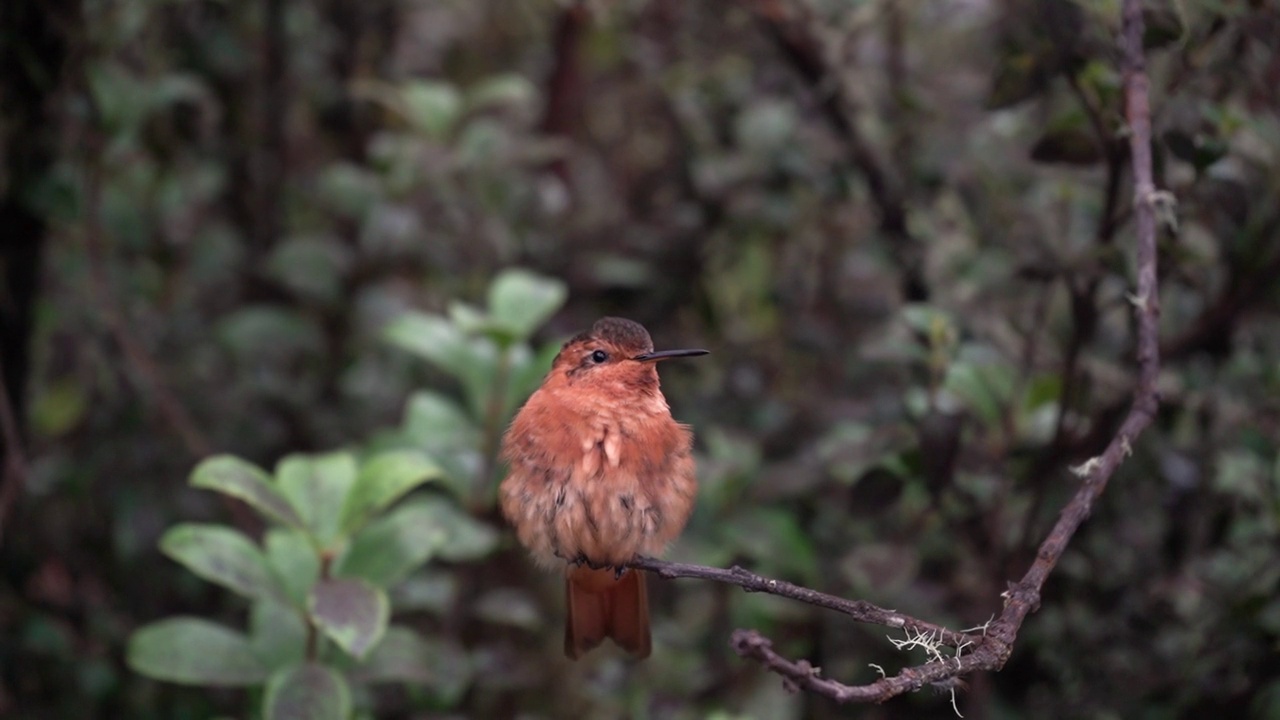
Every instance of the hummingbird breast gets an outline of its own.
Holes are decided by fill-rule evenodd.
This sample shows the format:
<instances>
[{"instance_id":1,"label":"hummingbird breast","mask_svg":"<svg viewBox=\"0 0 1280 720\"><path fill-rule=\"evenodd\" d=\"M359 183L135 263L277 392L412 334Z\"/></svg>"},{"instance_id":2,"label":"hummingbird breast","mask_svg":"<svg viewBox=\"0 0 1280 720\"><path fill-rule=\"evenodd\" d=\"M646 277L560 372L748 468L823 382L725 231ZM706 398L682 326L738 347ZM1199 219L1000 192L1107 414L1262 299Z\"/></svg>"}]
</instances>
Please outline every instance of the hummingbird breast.
<instances>
[{"instance_id":1,"label":"hummingbird breast","mask_svg":"<svg viewBox=\"0 0 1280 720\"><path fill-rule=\"evenodd\" d=\"M511 467L499 491L502 511L539 564L553 566L582 561L594 567L621 566L638 554L657 555L681 532L693 508L696 485L690 428L675 421L659 391L628 403L619 398L596 398L590 403L545 389L536 392L515 419L504 440L503 455Z\"/></svg>"}]
</instances>

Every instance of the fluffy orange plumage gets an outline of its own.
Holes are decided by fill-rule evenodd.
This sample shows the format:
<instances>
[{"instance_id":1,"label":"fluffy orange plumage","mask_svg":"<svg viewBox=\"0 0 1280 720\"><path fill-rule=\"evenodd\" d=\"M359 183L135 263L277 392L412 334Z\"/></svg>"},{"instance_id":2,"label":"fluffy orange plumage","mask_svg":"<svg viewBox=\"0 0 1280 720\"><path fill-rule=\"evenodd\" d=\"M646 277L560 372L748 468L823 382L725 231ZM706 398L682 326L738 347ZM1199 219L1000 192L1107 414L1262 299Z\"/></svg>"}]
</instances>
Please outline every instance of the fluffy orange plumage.
<instances>
[{"instance_id":1,"label":"fluffy orange plumage","mask_svg":"<svg viewBox=\"0 0 1280 720\"><path fill-rule=\"evenodd\" d=\"M565 568L568 617L564 652L573 659L609 638L640 658L649 655L651 643L644 573L622 567L637 555L658 555L682 530L692 510L696 489L691 430L673 419L660 387L655 362L663 359L706 354L701 349L654 352L649 333L638 323L618 318L604 318L563 345L542 385L520 410L504 438L502 454L510 469L500 488L500 507L539 565Z\"/></svg>"}]
</instances>

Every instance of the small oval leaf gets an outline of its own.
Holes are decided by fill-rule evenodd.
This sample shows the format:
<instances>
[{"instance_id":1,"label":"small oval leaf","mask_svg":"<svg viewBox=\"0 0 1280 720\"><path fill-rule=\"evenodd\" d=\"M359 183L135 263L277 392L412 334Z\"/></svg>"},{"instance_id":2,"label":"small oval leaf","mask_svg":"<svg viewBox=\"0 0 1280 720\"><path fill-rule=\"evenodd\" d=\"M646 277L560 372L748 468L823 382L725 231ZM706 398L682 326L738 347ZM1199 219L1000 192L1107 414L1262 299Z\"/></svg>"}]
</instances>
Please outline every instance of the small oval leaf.
<instances>
[{"instance_id":1,"label":"small oval leaf","mask_svg":"<svg viewBox=\"0 0 1280 720\"><path fill-rule=\"evenodd\" d=\"M321 547L327 547L339 534L343 507L357 478L357 467L355 459L350 453L337 452L321 455L289 455L278 464L276 474L279 486L298 514L303 520Z\"/></svg>"},{"instance_id":2,"label":"small oval leaf","mask_svg":"<svg viewBox=\"0 0 1280 720\"><path fill-rule=\"evenodd\" d=\"M496 547L499 537L495 529L471 517L449 500L442 497L413 498L372 523L354 536L347 551L335 565L335 574L346 577L361 577L380 587L390 587L401 581L420 565L437 555L454 562L466 562L486 556Z\"/></svg>"},{"instance_id":3,"label":"small oval leaf","mask_svg":"<svg viewBox=\"0 0 1280 720\"><path fill-rule=\"evenodd\" d=\"M440 393L432 391L418 391L411 396L406 404L403 427L415 445L421 445L431 452L459 448L480 447L480 432L462 407L454 400Z\"/></svg>"},{"instance_id":4,"label":"small oval leaf","mask_svg":"<svg viewBox=\"0 0 1280 720\"><path fill-rule=\"evenodd\" d=\"M171 528L161 539L160 548L167 555L201 577L250 598L271 597L284 598L283 590L272 574L261 551L250 539L237 531L220 525L185 523Z\"/></svg>"},{"instance_id":5,"label":"small oval leaf","mask_svg":"<svg viewBox=\"0 0 1280 720\"><path fill-rule=\"evenodd\" d=\"M304 661L308 624L296 609L265 598L254 603L250 611L249 630L251 646L261 661L273 670L294 665Z\"/></svg>"},{"instance_id":6,"label":"small oval leaf","mask_svg":"<svg viewBox=\"0 0 1280 720\"><path fill-rule=\"evenodd\" d=\"M383 591L362 580L352 579L327 579L312 588L309 600L309 609L313 622L329 637L351 656L362 659L378 644L386 630L389 618L389 600Z\"/></svg>"},{"instance_id":7,"label":"small oval leaf","mask_svg":"<svg viewBox=\"0 0 1280 720\"><path fill-rule=\"evenodd\" d=\"M444 476L440 467L420 452L410 451L393 451L378 455L364 463L343 507L341 525L343 533L351 533L358 529L374 514L390 505L414 488L426 482L439 479Z\"/></svg>"},{"instance_id":8,"label":"small oval leaf","mask_svg":"<svg viewBox=\"0 0 1280 720\"><path fill-rule=\"evenodd\" d=\"M493 282L489 291L489 309L494 321L500 324L519 339L526 339L554 314L564 303L568 296L567 285L559 280L542 276L523 269L508 269L500 274Z\"/></svg>"},{"instance_id":9,"label":"small oval leaf","mask_svg":"<svg viewBox=\"0 0 1280 720\"><path fill-rule=\"evenodd\" d=\"M458 120L463 108L462 97L452 85L436 81L411 81L400 88L400 95L407 118L414 127L430 138L438 140L445 137Z\"/></svg>"},{"instance_id":10,"label":"small oval leaf","mask_svg":"<svg viewBox=\"0 0 1280 720\"><path fill-rule=\"evenodd\" d=\"M307 592L320 576L320 559L314 546L303 531L280 528L274 528L267 531L264 538L266 560L285 590L292 604L300 608L305 607Z\"/></svg>"},{"instance_id":11,"label":"small oval leaf","mask_svg":"<svg viewBox=\"0 0 1280 720\"><path fill-rule=\"evenodd\" d=\"M229 455L218 455L207 459L198 465L191 475L190 483L193 487L214 490L242 500L269 519L292 527L301 528L303 523L285 497L271 485L269 476L260 468L239 458Z\"/></svg>"},{"instance_id":12,"label":"small oval leaf","mask_svg":"<svg viewBox=\"0 0 1280 720\"><path fill-rule=\"evenodd\" d=\"M148 625L133 633L129 641L127 651L127 664L136 672L152 678L182 684L213 686L242 686L259 684L267 680L268 670L255 654L248 639L244 635L214 623L198 618L177 617Z\"/></svg>"},{"instance_id":13,"label":"small oval leaf","mask_svg":"<svg viewBox=\"0 0 1280 720\"><path fill-rule=\"evenodd\" d=\"M361 578L380 587L389 588L404 579L420 565L431 559L448 538L447 532L417 511L416 503L396 508L383 517L377 518L355 535L347 549L334 566L335 575L344 577Z\"/></svg>"},{"instance_id":14,"label":"small oval leaf","mask_svg":"<svg viewBox=\"0 0 1280 720\"><path fill-rule=\"evenodd\" d=\"M351 716L352 704L350 692L344 679L332 669L323 665L311 663L283 669L272 676L264 699L263 713L266 720L345 720Z\"/></svg>"},{"instance_id":15,"label":"small oval leaf","mask_svg":"<svg viewBox=\"0 0 1280 720\"><path fill-rule=\"evenodd\" d=\"M488 78L469 90L467 94L467 103L472 110L506 106L529 106L537 100L537 88L528 80L521 76L513 74L504 74Z\"/></svg>"},{"instance_id":16,"label":"small oval leaf","mask_svg":"<svg viewBox=\"0 0 1280 720\"><path fill-rule=\"evenodd\" d=\"M405 312L389 322L383 331L383 336L390 342L430 362L459 380L464 386L473 405L486 397L496 367L498 352L493 342L486 337L470 337L457 326L445 318L420 312Z\"/></svg>"}]
</instances>

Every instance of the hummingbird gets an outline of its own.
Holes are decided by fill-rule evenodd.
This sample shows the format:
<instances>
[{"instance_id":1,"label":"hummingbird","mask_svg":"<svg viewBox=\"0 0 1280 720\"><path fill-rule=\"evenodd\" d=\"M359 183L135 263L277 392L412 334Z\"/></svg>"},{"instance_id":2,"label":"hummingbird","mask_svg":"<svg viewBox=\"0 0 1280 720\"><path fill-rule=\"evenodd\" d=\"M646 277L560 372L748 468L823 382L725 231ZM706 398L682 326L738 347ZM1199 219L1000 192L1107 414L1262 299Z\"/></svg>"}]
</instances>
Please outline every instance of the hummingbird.
<instances>
[{"instance_id":1,"label":"hummingbird","mask_svg":"<svg viewBox=\"0 0 1280 720\"><path fill-rule=\"evenodd\" d=\"M674 420L660 386L656 364L666 359L707 355L706 349L655 350L649 333L639 322L607 316L564 343L542 383L517 414L503 438L502 456L510 468L499 489L501 510L538 565L565 572L567 618L563 650L574 660L608 638L640 659L652 651L645 573L625 566L638 555L658 556L680 534L692 511L697 490L691 428Z\"/></svg>"}]
</instances>

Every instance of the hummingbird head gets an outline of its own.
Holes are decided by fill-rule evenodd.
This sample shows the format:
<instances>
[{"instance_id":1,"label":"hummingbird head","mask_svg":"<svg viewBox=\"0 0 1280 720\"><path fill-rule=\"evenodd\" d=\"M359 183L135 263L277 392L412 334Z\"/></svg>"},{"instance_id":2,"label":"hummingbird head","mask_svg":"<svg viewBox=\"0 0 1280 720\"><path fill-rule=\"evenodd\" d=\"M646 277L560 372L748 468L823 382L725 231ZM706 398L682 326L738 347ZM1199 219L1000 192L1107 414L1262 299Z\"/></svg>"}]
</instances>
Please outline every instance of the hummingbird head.
<instances>
[{"instance_id":1,"label":"hummingbird head","mask_svg":"<svg viewBox=\"0 0 1280 720\"><path fill-rule=\"evenodd\" d=\"M617 392L657 388L658 380L655 366L657 362L673 358L706 355L709 351L698 349L684 349L655 351L649 334L643 326L633 321L615 317L606 317L595 322L590 330L578 334L566 342L553 362L552 375L562 375L571 386L583 383Z\"/></svg>"}]
</instances>

